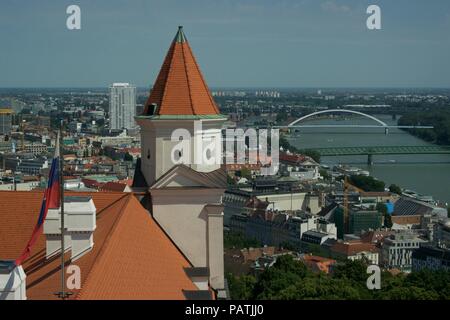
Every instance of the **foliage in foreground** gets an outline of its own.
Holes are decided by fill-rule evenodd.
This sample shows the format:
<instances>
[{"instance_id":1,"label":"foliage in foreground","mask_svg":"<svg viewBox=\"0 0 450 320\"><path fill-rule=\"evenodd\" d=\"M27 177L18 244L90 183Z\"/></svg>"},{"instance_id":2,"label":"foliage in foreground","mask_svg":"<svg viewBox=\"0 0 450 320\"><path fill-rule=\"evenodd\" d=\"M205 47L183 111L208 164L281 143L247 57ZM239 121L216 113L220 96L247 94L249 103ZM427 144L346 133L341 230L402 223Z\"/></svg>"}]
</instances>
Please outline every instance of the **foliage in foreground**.
<instances>
[{"instance_id":1,"label":"foliage in foreground","mask_svg":"<svg viewBox=\"0 0 450 320\"><path fill-rule=\"evenodd\" d=\"M381 290L367 290L366 281L369 276L366 272L367 264L362 261L348 261L335 267L333 274L329 275L322 273L313 273L302 263L294 260L292 256L286 255L278 258L274 266L264 271L257 277L248 274L237 278L231 274L227 275L232 299L244 300L255 299L290 300L308 299L337 300L385 299L390 300L425 300L450 299L450 272L442 271L431 271L427 270L413 273L406 275L402 274L394 276L387 272L383 272L381 276Z\"/></svg>"}]
</instances>

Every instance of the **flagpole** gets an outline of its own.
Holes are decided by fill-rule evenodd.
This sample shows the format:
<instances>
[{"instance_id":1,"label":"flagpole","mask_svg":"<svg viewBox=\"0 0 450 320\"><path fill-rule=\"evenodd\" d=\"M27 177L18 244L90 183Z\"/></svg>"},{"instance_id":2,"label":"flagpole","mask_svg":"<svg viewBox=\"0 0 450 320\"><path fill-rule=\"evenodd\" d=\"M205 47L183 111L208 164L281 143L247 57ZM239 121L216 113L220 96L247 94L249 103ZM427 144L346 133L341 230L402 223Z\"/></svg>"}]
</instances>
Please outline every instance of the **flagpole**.
<instances>
[{"instance_id":1,"label":"flagpole","mask_svg":"<svg viewBox=\"0 0 450 320\"><path fill-rule=\"evenodd\" d=\"M59 164L60 199L61 215L61 297L63 300L66 298L65 287L65 261L64 257L65 241L64 237L65 233L64 214L64 176L63 178L64 170L64 160L62 151L63 139L63 120L61 120L60 128L59 133L59 157L60 155Z\"/></svg>"}]
</instances>

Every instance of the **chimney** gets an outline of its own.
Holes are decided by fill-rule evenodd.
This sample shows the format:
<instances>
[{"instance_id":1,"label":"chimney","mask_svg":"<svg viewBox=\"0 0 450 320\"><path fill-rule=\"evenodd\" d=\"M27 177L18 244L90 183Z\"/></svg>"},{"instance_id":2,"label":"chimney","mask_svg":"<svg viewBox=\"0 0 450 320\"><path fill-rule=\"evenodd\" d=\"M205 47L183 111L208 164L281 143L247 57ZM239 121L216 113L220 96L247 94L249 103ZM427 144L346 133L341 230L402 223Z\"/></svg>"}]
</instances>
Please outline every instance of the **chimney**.
<instances>
[{"instance_id":1,"label":"chimney","mask_svg":"<svg viewBox=\"0 0 450 320\"><path fill-rule=\"evenodd\" d=\"M65 197L65 211L68 217L66 226L68 235L70 233L71 243L71 259L73 262L91 250L94 244L93 238L93 234L96 228L96 208L91 197L87 196L81 197L79 196Z\"/></svg>"},{"instance_id":2,"label":"chimney","mask_svg":"<svg viewBox=\"0 0 450 320\"><path fill-rule=\"evenodd\" d=\"M14 261L8 260L0 260L0 300L26 300L26 276L22 267L23 266L16 266Z\"/></svg>"},{"instance_id":3,"label":"chimney","mask_svg":"<svg viewBox=\"0 0 450 320\"><path fill-rule=\"evenodd\" d=\"M66 196L64 201L65 227L65 252L71 249L71 260L75 261L83 255L91 250L94 244L93 239L93 233L96 228L96 208L91 197L87 196ZM60 218L61 214L60 209L50 209L44 223L44 233L46 236L46 257L47 259L60 252L61 246L61 241Z\"/></svg>"},{"instance_id":4,"label":"chimney","mask_svg":"<svg viewBox=\"0 0 450 320\"><path fill-rule=\"evenodd\" d=\"M61 249L61 225L60 218L61 214L60 209L49 209L46 218L44 222L44 227L43 232L46 237L46 258L48 259L55 255L59 253ZM65 253L71 246L71 239L70 235L66 231L64 240L65 246ZM67 227L67 212L66 210L65 215L66 229Z\"/></svg>"}]
</instances>

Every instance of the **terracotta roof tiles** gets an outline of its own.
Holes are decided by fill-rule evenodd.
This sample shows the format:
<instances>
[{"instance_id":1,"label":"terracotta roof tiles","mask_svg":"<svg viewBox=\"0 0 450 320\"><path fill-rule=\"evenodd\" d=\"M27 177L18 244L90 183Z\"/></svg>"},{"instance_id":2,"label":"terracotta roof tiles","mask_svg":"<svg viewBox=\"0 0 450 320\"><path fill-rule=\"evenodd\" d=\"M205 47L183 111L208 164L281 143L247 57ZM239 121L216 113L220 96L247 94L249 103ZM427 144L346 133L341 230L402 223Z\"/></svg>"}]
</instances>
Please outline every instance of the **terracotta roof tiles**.
<instances>
[{"instance_id":1,"label":"terracotta roof tiles","mask_svg":"<svg viewBox=\"0 0 450 320\"><path fill-rule=\"evenodd\" d=\"M186 299L183 290L198 290L183 269L192 266L160 228L150 215L142 206L134 195L130 193L106 192L94 192L92 193L67 193L67 195L91 195L97 210L97 228L94 233L94 246L92 250L73 263L81 268L82 282L82 290L72 290L74 294L69 299ZM16 259L26 244L36 221L42 199L42 192L0 191L0 218L2 222L0 226L0 259ZM60 258L45 259L45 236L41 235L33 250L30 258L26 260L23 267L27 276L27 295L29 299L57 299L54 293L59 291L60 277ZM65 254L67 267L70 263L70 252Z\"/></svg>"},{"instance_id":2,"label":"terracotta roof tiles","mask_svg":"<svg viewBox=\"0 0 450 320\"><path fill-rule=\"evenodd\" d=\"M146 104L144 115L149 114L151 104L156 104L157 108L156 115L218 115L219 111L212 97L198 65L181 27L179 29L170 47L155 83Z\"/></svg>"}]
</instances>

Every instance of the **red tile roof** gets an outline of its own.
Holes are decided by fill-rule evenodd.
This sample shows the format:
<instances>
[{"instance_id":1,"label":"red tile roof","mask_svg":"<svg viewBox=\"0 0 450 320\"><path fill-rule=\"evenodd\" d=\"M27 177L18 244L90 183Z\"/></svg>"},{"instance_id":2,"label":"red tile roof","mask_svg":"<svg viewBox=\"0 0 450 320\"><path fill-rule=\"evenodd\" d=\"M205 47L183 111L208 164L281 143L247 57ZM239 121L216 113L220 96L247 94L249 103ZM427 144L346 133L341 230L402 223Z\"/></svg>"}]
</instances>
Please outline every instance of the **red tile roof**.
<instances>
[{"instance_id":1,"label":"red tile roof","mask_svg":"<svg viewBox=\"0 0 450 320\"><path fill-rule=\"evenodd\" d=\"M127 186L127 184L118 182L108 182L99 187L100 192L101 191L108 191L123 192Z\"/></svg>"},{"instance_id":2,"label":"red tile roof","mask_svg":"<svg viewBox=\"0 0 450 320\"><path fill-rule=\"evenodd\" d=\"M73 263L81 268L82 284L81 290L71 290L75 293L69 299L185 299L182 290L198 290L185 273L184 268L192 266L185 258L142 206L134 195L114 192L96 192L94 193L68 193L68 195L91 195L97 210L97 228L94 233L94 246L92 250ZM16 259L26 244L36 221L42 198L42 192L12 192L0 191L0 221L0 259ZM45 236L41 235L32 251L32 255L24 264L24 269L27 276L27 298L32 299L58 299L53 293L59 291L60 279L60 257L45 260ZM70 265L70 251L66 255L66 266Z\"/></svg>"},{"instance_id":3,"label":"red tile roof","mask_svg":"<svg viewBox=\"0 0 450 320\"><path fill-rule=\"evenodd\" d=\"M131 187L133 184L133 179L129 178L127 179L120 180L117 182L124 184L125 184Z\"/></svg>"},{"instance_id":4,"label":"red tile roof","mask_svg":"<svg viewBox=\"0 0 450 320\"><path fill-rule=\"evenodd\" d=\"M279 155L279 157L280 161L285 162L287 162L293 164L299 164L307 160L307 159L305 156L297 154L289 154L282 152Z\"/></svg>"},{"instance_id":5,"label":"red tile roof","mask_svg":"<svg viewBox=\"0 0 450 320\"><path fill-rule=\"evenodd\" d=\"M365 252L378 253L379 251L377 247L372 243L362 242L358 240L355 241L341 242L339 242L335 243L330 249L334 252L342 254L348 257L348 256L352 256L358 253Z\"/></svg>"},{"instance_id":6,"label":"red tile roof","mask_svg":"<svg viewBox=\"0 0 450 320\"><path fill-rule=\"evenodd\" d=\"M91 188L98 189L104 185L104 183L100 182L97 181L92 179L82 178L82 180L81 180L87 188Z\"/></svg>"},{"instance_id":7,"label":"red tile roof","mask_svg":"<svg viewBox=\"0 0 450 320\"><path fill-rule=\"evenodd\" d=\"M154 103L157 105L157 115L215 115L220 113L212 97L194 56L181 27L179 29L170 47L145 107L144 114L148 114L150 105Z\"/></svg>"},{"instance_id":8,"label":"red tile roof","mask_svg":"<svg viewBox=\"0 0 450 320\"><path fill-rule=\"evenodd\" d=\"M336 263L336 260L332 259L324 258L324 257L308 255L304 255L301 260L305 263L305 265L312 269L314 271L321 271L325 273L329 273L330 271L330 267Z\"/></svg>"}]
</instances>

